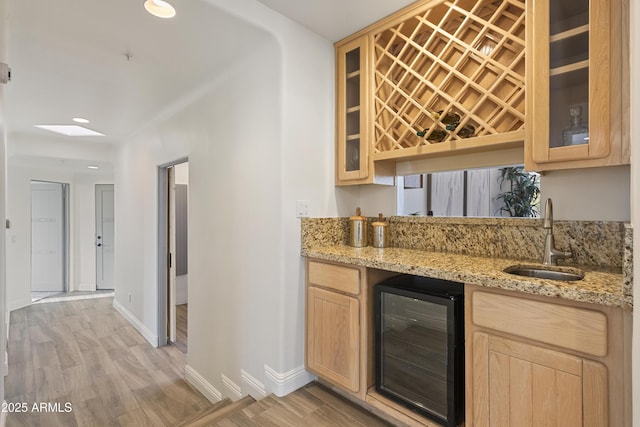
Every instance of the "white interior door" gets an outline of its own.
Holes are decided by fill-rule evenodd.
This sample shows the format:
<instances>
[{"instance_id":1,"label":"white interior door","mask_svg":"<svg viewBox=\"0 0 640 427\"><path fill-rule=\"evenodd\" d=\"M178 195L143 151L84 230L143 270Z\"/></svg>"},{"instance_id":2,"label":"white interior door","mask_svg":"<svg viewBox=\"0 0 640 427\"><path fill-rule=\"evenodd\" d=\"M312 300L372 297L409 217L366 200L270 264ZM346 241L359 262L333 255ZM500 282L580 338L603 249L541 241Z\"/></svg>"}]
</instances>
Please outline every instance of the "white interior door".
<instances>
[{"instance_id":1,"label":"white interior door","mask_svg":"<svg viewBox=\"0 0 640 427\"><path fill-rule=\"evenodd\" d=\"M65 292L65 221L63 184L32 181L31 186L31 217L32 221L31 246L32 250L31 261L31 292Z\"/></svg>"},{"instance_id":2,"label":"white interior door","mask_svg":"<svg viewBox=\"0 0 640 427\"><path fill-rule=\"evenodd\" d=\"M114 247L114 186L111 184L97 184L96 187L96 275L97 273L96 286L97 289L113 289Z\"/></svg>"}]
</instances>

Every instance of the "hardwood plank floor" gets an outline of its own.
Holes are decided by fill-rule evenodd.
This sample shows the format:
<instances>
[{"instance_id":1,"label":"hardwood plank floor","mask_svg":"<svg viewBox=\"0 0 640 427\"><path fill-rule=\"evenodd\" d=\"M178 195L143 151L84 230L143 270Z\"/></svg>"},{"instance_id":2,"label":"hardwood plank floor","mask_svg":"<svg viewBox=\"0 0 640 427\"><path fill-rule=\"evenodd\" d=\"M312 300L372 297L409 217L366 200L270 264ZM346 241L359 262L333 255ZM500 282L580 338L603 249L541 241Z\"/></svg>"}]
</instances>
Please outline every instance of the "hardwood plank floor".
<instances>
[{"instance_id":1,"label":"hardwood plank floor","mask_svg":"<svg viewBox=\"0 0 640 427\"><path fill-rule=\"evenodd\" d=\"M40 304L12 312L8 348L9 375L5 379L5 398L9 405L25 403L28 410L24 413L8 413L7 426L145 426L169 426L212 405L203 396L184 381L185 354L172 345L155 349L112 307L112 297ZM35 412L32 405L41 403L58 404L57 412ZM64 412L68 402L71 410Z\"/></svg>"},{"instance_id":2,"label":"hardwood plank floor","mask_svg":"<svg viewBox=\"0 0 640 427\"><path fill-rule=\"evenodd\" d=\"M188 315L188 304L181 304L176 306L176 340L174 344L179 349L186 354L188 349L187 319Z\"/></svg>"},{"instance_id":3,"label":"hardwood plank floor","mask_svg":"<svg viewBox=\"0 0 640 427\"><path fill-rule=\"evenodd\" d=\"M320 385L310 384L282 398L269 396L257 402L250 399L232 404L227 400L214 405L184 381L185 354L173 345L155 349L112 307L112 297L33 305L11 313L8 349L9 374L5 379L5 398L8 404L7 426L47 427L52 426L167 426L180 425L193 426L212 425L224 427L283 426L304 427L325 426L364 427L389 426L385 422Z\"/></svg>"}]
</instances>

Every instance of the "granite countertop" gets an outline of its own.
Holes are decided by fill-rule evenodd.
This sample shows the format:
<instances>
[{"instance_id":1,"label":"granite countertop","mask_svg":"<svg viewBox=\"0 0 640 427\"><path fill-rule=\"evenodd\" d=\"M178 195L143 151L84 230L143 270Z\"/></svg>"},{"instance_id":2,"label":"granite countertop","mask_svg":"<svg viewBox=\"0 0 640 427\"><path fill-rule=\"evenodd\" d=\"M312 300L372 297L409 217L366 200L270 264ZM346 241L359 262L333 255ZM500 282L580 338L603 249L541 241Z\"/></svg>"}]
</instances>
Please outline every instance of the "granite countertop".
<instances>
[{"instance_id":1,"label":"granite countertop","mask_svg":"<svg viewBox=\"0 0 640 427\"><path fill-rule=\"evenodd\" d=\"M584 273L584 278L579 281L559 281L518 276L505 273L501 270L512 265L536 265L536 263L512 259L482 257L393 247L381 249L371 247L357 248L344 245L333 245L303 249L302 255L314 258L397 272L437 278L471 284L523 292L538 295L563 298L569 300L621 307L628 310L632 309L632 297L624 294L623 285L623 274L616 272L597 270L587 267L578 266Z\"/></svg>"}]
</instances>

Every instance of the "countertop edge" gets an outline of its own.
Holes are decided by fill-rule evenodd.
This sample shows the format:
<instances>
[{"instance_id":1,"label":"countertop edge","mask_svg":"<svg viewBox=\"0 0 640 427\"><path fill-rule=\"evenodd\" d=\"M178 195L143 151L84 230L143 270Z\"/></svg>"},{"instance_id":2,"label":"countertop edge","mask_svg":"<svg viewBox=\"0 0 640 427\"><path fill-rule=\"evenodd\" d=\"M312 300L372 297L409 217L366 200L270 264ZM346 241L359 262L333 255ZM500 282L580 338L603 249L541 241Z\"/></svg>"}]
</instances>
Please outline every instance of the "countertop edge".
<instances>
[{"instance_id":1,"label":"countertop edge","mask_svg":"<svg viewBox=\"0 0 640 427\"><path fill-rule=\"evenodd\" d=\"M436 278L492 288L496 288L561 299L623 308L630 311L633 309L633 298L624 294L623 286L623 275L619 273L602 272L588 267L576 266L586 272L583 280L574 282L556 281L510 275L502 271L505 267L516 264L536 264L528 261L509 259L484 258L459 254L432 252L411 249L395 248L376 249L371 247L357 248L346 246L328 246L301 250L301 255L327 261L339 262L364 267Z\"/></svg>"}]
</instances>

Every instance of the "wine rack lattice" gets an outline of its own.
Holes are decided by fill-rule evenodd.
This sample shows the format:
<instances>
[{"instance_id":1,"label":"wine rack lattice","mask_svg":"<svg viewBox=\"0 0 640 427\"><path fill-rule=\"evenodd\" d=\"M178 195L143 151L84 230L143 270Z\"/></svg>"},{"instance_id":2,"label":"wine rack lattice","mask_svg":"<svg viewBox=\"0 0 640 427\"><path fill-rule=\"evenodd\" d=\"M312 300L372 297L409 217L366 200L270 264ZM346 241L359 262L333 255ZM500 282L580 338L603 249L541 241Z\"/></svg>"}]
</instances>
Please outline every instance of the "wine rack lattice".
<instances>
[{"instance_id":1,"label":"wine rack lattice","mask_svg":"<svg viewBox=\"0 0 640 427\"><path fill-rule=\"evenodd\" d=\"M374 153L397 151L399 158L403 149L510 132L524 129L525 90L525 2L516 0L454 0L440 2L392 27L374 34Z\"/></svg>"}]
</instances>

